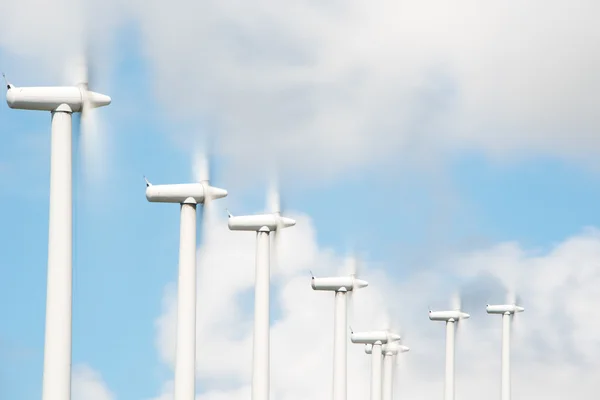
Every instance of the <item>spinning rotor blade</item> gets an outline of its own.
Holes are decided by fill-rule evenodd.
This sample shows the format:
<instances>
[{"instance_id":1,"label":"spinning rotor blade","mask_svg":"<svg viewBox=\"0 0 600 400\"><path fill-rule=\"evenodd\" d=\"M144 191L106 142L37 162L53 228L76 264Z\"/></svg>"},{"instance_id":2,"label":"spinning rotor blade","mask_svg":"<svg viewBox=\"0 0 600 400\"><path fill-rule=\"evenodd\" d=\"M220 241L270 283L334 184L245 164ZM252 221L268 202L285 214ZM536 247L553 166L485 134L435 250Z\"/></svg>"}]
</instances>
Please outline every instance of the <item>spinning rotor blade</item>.
<instances>
[{"instance_id":1,"label":"spinning rotor blade","mask_svg":"<svg viewBox=\"0 0 600 400\"><path fill-rule=\"evenodd\" d=\"M80 143L82 156L84 177L88 181L96 181L104 177L104 168L106 150L105 145L106 140L103 134L102 124L98 117L97 107L107 104L111 100L105 98L99 99L90 89L93 85L90 70L90 62L89 51L72 60L69 71L70 73L69 80L80 89L82 104L79 129L80 133Z\"/></svg>"}]
</instances>

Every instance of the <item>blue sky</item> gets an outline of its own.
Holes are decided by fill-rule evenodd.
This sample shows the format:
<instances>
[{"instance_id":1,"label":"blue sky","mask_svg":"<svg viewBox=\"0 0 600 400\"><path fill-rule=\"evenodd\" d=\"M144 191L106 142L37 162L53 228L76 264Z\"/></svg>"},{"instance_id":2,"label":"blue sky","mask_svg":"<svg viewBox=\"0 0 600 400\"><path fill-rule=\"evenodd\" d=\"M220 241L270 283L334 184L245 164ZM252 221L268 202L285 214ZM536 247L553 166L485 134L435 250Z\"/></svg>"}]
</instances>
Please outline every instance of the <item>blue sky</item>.
<instances>
[{"instance_id":1,"label":"blue sky","mask_svg":"<svg viewBox=\"0 0 600 400\"><path fill-rule=\"evenodd\" d=\"M73 350L73 364L84 363L92 365L119 399L150 399L173 374L156 351L155 320L160 316L165 286L176 279L178 240L178 206L163 204L150 204L145 200L143 174L158 183L186 182L192 179L190 154L173 139L172 130L187 129L183 120L171 117L168 110L155 96L156 75L148 58L143 56L136 34L124 31L116 48L110 93L113 103L99 113L109 124L110 149L106 156L108 176L93 193L83 189L79 163L75 163ZM385 272L399 281L418 269L434 265L449 254L487 247L500 242L515 241L529 249L547 249L590 226L600 226L600 176L580 163L552 155L538 155L500 163L481 150L457 151L432 170L394 161L384 172L375 166L360 173L340 173L325 183L312 186L305 181L283 185L287 208L310 215L317 231L318 245L344 254L355 242L367 258L383 266ZM31 399L40 397L43 354L46 277L50 114L12 110L3 102L0 106L1 133L0 138L0 232L2 277L0 284L0 398ZM223 205L244 212L259 211L264 205L263 186L251 189L232 190ZM0 48L0 59L17 66L20 55ZM17 85L36 85L36 75L20 76ZM216 183L225 164L218 158L214 170Z\"/></svg>"}]
</instances>

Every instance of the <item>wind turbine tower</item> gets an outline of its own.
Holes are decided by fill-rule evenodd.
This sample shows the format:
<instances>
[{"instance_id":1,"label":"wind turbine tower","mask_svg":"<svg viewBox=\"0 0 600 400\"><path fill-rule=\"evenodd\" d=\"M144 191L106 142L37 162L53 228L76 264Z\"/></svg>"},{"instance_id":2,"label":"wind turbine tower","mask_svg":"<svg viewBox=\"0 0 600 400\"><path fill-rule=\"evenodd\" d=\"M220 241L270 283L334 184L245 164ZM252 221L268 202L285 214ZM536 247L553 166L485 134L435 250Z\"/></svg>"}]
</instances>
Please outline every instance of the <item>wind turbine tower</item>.
<instances>
[{"instance_id":1,"label":"wind turbine tower","mask_svg":"<svg viewBox=\"0 0 600 400\"><path fill-rule=\"evenodd\" d=\"M382 346L383 360L382 389L382 400L393 400L393 391L396 359L399 353L407 352L411 349L406 346L402 345L397 342L391 342ZM365 347L365 354L372 354L372 346L368 344Z\"/></svg>"},{"instance_id":2,"label":"wind turbine tower","mask_svg":"<svg viewBox=\"0 0 600 400\"><path fill-rule=\"evenodd\" d=\"M459 306L457 309L450 311L429 311L429 319L433 321L446 321L446 350L445 393L444 400L454 400L454 396L455 392L454 388L455 376L455 333L456 325L460 320L470 318L470 315L461 311Z\"/></svg>"},{"instance_id":3,"label":"wind turbine tower","mask_svg":"<svg viewBox=\"0 0 600 400\"><path fill-rule=\"evenodd\" d=\"M333 400L347 400L347 296L351 296L354 291L368 286L368 282L356 278L355 270L351 275L336 277L325 277L319 278L312 276L311 285L314 290L329 291L335 291L334 335L333 376ZM356 265L355 261L352 265Z\"/></svg>"},{"instance_id":4,"label":"wind turbine tower","mask_svg":"<svg viewBox=\"0 0 600 400\"><path fill-rule=\"evenodd\" d=\"M382 347L388 343L395 342L401 340L401 336L387 331L372 331L366 332L351 333L351 339L352 343L370 345L372 346L371 352L372 356L371 391L371 400L382 400L382 363L383 351Z\"/></svg>"},{"instance_id":5,"label":"wind turbine tower","mask_svg":"<svg viewBox=\"0 0 600 400\"><path fill-rule=\"evenodd\" d=\"M524 308L513 303L514 304L496 305L487 305L486 310L488 314L498 314L502 315L502 324L503 328L502 333L502 347L501 376L501 400L510 400L511 396L510 356L510 344L511 320L516 313L523 312Z\"/></svg>"},{"instance_id":6,"label":"wind turbine tower","mask_svg":"<svg viewBox=\"0 0 600 400\"><path fill-rule=\"evenodd\" d=\"M109 96L94 92L88 90L87 65L80 71L83 75L76 77L74 86L36 87L18 87L6 82L7 89L6 98L8 106L13 109L51 112L51 140L50 173L48 259L44 360L42 392L42 400L70 400L71 394L72 309L72 227L72 112L82 112L82 119L86 118L91 109L109 105L112 101Z\"/></svg>"},{"instance_id":7,"label":"wind turbine tower","mask_svg":"<svg viewBox=\"0 0 600 400\"><path fill-rule=\"evenodd\" d=\"M208 171L206 167L200 183L161 185L153 185L146 179L146 197L149 202L172 203L180 203L180 236L178 286L177 335L174 388L174 400L195 400L196 310L196 246L197 222L196 208L197 204L202 204L206 207L211 200L227 197L227 191L209 185Z\"/></svg>"},{"instance_id":8,"label":"wind turbine tower","mask_svg":"<svg viewBox=\"0 0 600 400\"><path fill-rule=\"evenodd\" d=\"M270 306L269 302L270 294L270 233L275 234L275 250L278 251L278 231L295 225L296 221L290 218L281 216L281 209L279 201L279 195L277 191L272 191L269 205L271 213L249 215L243 216L234 216L229 212L228 226L231 231L255 231L257 240L256 247L255 297L253 344L253 360L251 400L268 400L270 395Z\"/></svg>"}]
</instances>

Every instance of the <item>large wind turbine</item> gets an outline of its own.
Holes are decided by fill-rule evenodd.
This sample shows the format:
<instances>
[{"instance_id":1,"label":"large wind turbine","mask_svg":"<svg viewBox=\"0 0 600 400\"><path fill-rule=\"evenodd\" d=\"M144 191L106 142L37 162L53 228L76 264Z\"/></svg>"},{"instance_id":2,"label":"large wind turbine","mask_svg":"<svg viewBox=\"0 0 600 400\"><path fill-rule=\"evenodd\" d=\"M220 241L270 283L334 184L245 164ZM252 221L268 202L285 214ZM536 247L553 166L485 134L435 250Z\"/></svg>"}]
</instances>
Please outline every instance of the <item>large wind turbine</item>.
<instances>
[{"instance_id":1,"label":"large wind turbine","mask_svg":"<svg viewBox=\"0 0 600 400\"><path fill-rule=\"evenodd\" d=\"M359 344L371 345L372 362L371 381L371 400L382 400L382 368L383 346L389 343L401 340L401 336L397 334L386 331L370 331L368 332L351 333L351 339L352 343Z\"/></svg>"},{"instance_id":2,"label":"large wind turbine","mask_svg":"<svg viewBox=\"0 0 600 400\"><path fill-rule=\"evenodd\" d=\"M502 314L502 347L501 351L502 356L501 367L501 400L510 400L511 395L510 356L510 344L511 320L516 313L522 312L525 310L523 307L516 305L513 300L512 304L498 305L487 305L486 308L487 313L492 314Z\"/></svg>"},{"instance_id":3,"label":"large wind turbine","mask_svg":"<svg viewBox=\"0 0 600 400\"><path fill-rule=\"evenodd\" d=\"M38 87L17 87L7 82L7 90L6 97L8 106L13 109L44 111L51 113L51 137L48 260L44 362L42 400L70 400L71 384L72 312L72 228L72 113L81 112L84 121L92 109L108 105L112 102L109 96L94 92L88 90L87 66L80 71L82 75L76 78L74 86Z\"/></svg>"},{"instance_id":4,"label":"large wind turbine","mask_svg":"<svg viewBox=\"0 0 600 400\"><path fill-rule=\"evenodd\" d=\"M392 400L393 398L394 375L397 355L404 352L408 352L410 348L406 346L399 344L399 342L390 342L382 346L383 360L382 389L382 400ZM372 345L367 344L365 347L365 354L372 354Z\"/></svg>"},{"instance_id":5,"label":"large wind turbine","mask_svg":"<svg viewBox=\"0 0 600 400\"><path fill-rule=\"evenodd\" d=\"M429 319L433 321L446 321L446 350L445 393L444 400L454 400L454 396L455 392L454 388L455 376L455 333L456 325L460 320L470 318L470 315L461 311L459 303L453 311L429 311Z\"/></svg>"},{"instance_id":6,"label":"large wind turbine","mask_svg":"<svg viewBox=\"0 0 600 400\"><path fill-rule=\"evenodd\" d=\"M270 200L271 213L242 216L234 216L229 212L228 226L231 231L255 231L257 239L256 256L254 325L253 342L253 359L251 400L268 400L270 395L270 306L269 302L270 292L270 241L269 236L271 232L277 235L278 231L285 228L295 226L296 220L281 216L281 210L278 192L274 191ZM276 237L274 246L276 251L278 246Z\"/></svg>"},{"instance_id":7,"label":"large wind turbine","mask_svg":"<svg viewBox=\"0 0 600 400\"><path fill-rule=\"evenodd\" d=\"M336 277L327 277L317 278L313 276L311 281L311 285L314 290L331 291L335 291L334 337L333 372L333 400L346 400L347 396L347 295L352 295L353 291L368 286L368 282L356 278L356 270L351 275ZM353 259L353 267L356 268L356 261Z\"/></svg>"},{"instance_id":8,"label":"large wind turbine","mask_svg":"<svg viewBox=\"0 0 600 400\"><path fill-rule=\"evenodd\" d=\"M153 185L146 179L146 197L149 202L174 203L180 203L180 238L178 284L177 334L175 368L174 391L174 400L195 400L195 383L196 299L196 236L197 232L196 221L196 204L202 204L206 207L211 200L227 197L227 191L209 185L208 168L206 164L201 177L201 182L187 184Z\"/></svg>"}]
</instances>

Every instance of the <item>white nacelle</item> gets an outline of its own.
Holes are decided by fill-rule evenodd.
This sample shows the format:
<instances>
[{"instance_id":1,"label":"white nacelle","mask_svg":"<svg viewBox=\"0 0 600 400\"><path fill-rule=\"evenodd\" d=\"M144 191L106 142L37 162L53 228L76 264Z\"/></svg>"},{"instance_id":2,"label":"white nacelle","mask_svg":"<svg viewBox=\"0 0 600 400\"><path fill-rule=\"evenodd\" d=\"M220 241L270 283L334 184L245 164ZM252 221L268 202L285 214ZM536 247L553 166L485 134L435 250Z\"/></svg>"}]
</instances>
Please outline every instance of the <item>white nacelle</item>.
<instances>
[{"instance_id":1,"label":"white nacelle","mask_svg":"<svg viewBox=\"0 0 600 400\"><path fill-rule=\"evenodd\" d=\"M398 335L384 331L370 331L372 332L367 332L351 333L351 339L352 343L365 344L374 344L378 342L384 344L388 342L400 340L402 338Z\"/></svg>"},{"instance_id":2,"label":"white nacelle","mask_svg":"<svg viewBox=\"0 0 600 400\"><path fill-rule=\"evenodd\" d=\"M523 312L525 308L512 304L514 305L487 305L486 308L487 313L492 314L503 314L507 313L512 314L519 312Z\"/></svg>"},{"instance_id":3,"label":"white nacelle","mask_svg":"<svg viewBox=\"0 0 600 400\"><path fill-rule=\"evenodd\" d=\"M388 354L395 355L399 353L407 352L411 349L409 347L402 345L397 342L388 342L383 346L382 350L384 354Z\"/></svg>"},{"instance_id":4,"label":"white nacelle","mask_svg":"<svg viewBox=\"0 0 600 400\"><path fill-rule=\"evenodd\" d=\"M469 314L456 310L454 311L429 311L429 319L433 321L447 321L452 320L457 321L461 319L466 319L471 318Z\"/></svg>"},{"instance_id":5,"label":"white nacelle","mask_svg":"<svg viewBox=\"0 0 600 400\"><path fill-rule=\"evenodd\" d=\"M228 220L228 226L230 230L239 231L258 231L263 228L266 228L270 231L274 231L280 228L287 228L295 225L296 221L290 218L282 217L277 214L274 213L270 214L263 214L243 216L231 216Z\"/></svg>"},{"instance_id":6,"label":"white nacelle","mask_svg":"<svg viewBox=\"0 0 600 400\"><path fill-rule=\"evenodd\" d=\"M83 96L80 88L73 86L67 87L13 87L8 90L6 96L8 106L13 109L49 111L54 111L60 106L64 104L70 108L72 112L77 112L81 111L83 103ZM87 91L86 94L90 104L94 107L101 107L111 104L111 97L94 92Z\"/></svg>"},{"instance_id":7,"label":"white nacelle","mask_svg":"<svg viewBox=\"0 0 600 400\"><path fill-rule=\"evenodd\" d=\"M156 185L146 186L146 197L149 202L180 203L203 203L209 193L212 199L222 198L227 196L227 191L222 189L206 185L202 183L192 183L188 184Z\"/></svg>"},{"instance_id":8,"label":"white nacelle","mask_svg":"<svg viewBox=\"0 0 600 400\"><path fill-rule=\"evenodd\" d=\"M352 291L355 287L358 288L363 288L368 286L368 282L363 280L357 279L351 276L346 276L344 277L334 277L312 278L311 286L314 290L337 291L344 289L348 291Z\"/></svg>"}]
</instances>

